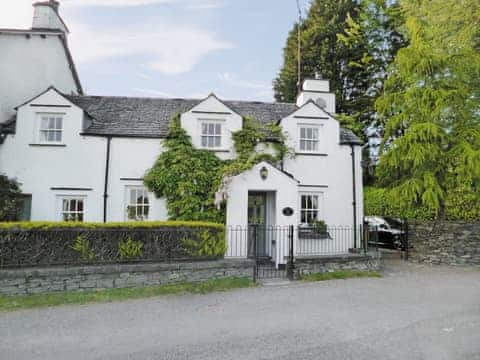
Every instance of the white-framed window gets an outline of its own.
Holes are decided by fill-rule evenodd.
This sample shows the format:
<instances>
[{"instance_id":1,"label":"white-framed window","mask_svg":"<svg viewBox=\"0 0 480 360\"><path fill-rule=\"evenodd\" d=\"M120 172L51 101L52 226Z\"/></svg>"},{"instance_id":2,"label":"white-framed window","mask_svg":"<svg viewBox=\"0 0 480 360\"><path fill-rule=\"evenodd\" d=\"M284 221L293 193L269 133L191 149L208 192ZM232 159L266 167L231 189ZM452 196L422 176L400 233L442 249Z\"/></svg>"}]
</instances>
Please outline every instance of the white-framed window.
<instances>
[{"instance_id":1,"label":"white-framed window","mask_svg":"<svg viewBox=\"0 0 480 360\"><path fill-rule=\"evenodd\" d=\"M150 210L150 206L148 192L145 187L141 186L127 186L126 189L127 194L126 195L127 202L126 209L126 217L128 221L144 221L148 220Z\"/></svg>"},{"instance_id":2,"label":"white-framed window","mask_svg":"<svg viewBox=\"0 0 480 360\"><path fill-rule=\"evenodd\" d=\"M59 196L60 200L60 221L74 221L83 222L85 217L85 197L79 196Z\"/></svg>"},{"instance_id":3,"label":"white-framed window","mask_svg":"<svg viewBox=\"0 0 480 360\"><path fill-rule=\"evenodd\" d=\"M222 126L221 122L215 121L201 121L201 147L210 149L221 148L222 144Z\"/></svg>"},{"instance_id":4,"label":"white-framed window","mask_svg":"<svg viewBox=\"0 0 480 360\"><path fill-rule=\"evenodd\" d=\"M315 126L301 125L299 133L299 150L303 152L319 152L319 126Z\"/></svg>"},{"instance_id":5,"label":"white-framed window","mask_svg":"<svg viewBox=\"0 0 480 360\"><path fill-rule=\"evenodd\" d=\"M300 220L301 224L311 224L319 219L320 202L320 198L319 194L300 194Z\"/></svg>"},{"instance_id":6,"label":"white-framed window","mask_svg":"<svg viewBox=\"0 0 480 360\"><path fill-rule=\"evenodd\" d=\"M38 139L39 143L62 143L63 133L63 114L46 113L38 114L39 123L38 130Z\"/></svg>"}]
</instances>

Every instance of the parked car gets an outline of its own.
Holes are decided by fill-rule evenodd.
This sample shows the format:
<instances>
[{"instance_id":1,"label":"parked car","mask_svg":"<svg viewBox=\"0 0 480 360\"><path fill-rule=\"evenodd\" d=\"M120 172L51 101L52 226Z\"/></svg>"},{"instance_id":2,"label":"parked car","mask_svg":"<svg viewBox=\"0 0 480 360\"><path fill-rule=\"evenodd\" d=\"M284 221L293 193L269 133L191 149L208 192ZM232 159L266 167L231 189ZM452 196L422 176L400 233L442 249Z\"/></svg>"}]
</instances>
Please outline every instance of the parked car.
<instances>
[{"instance_id":1,"label":"parked car","mask_svg":"<svg viewBox=\"0 0 480 360\"><path fill-rule=\"evenodd\" d=\"M392 249L404 249L405 226L403 220L389 217L371 216L365 217L365 222L368 226L369 232L369 245L377 245L380 247Z\"/></svg>"}]
</instances>

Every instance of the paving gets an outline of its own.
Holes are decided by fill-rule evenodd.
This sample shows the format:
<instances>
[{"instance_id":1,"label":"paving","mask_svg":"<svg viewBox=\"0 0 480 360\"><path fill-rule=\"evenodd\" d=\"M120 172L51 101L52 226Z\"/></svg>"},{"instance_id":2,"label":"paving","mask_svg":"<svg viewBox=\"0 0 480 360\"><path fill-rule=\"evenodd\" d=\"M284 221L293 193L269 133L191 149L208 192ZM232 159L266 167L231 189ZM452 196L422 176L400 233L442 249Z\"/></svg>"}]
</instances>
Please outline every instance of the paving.
<instances>
[{"instance_id":1,"label":"paving","mask_svg":"<svg viewBox=\"0 0 480 360\"><path fill-rule=\"evenodd\" d=\"M460 269L417 265L388 259L383 278L367 278L308 283L301 282L273 284L255 288L203 295L170 296L116 303L58 307L0 314L0 359L10 360L23 359L90 359L343 359L412 359L431 360L480 359L480 269Z\"/></svg>"}]
</instances>

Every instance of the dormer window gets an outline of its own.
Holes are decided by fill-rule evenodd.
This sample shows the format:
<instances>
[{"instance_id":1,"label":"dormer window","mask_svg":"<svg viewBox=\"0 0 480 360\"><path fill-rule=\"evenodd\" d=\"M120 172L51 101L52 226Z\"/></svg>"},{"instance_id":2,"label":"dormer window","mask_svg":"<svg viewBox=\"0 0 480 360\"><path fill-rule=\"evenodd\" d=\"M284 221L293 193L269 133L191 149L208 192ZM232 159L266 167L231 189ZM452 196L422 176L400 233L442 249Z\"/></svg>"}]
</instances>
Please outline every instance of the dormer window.
<instances>
[{"instance_id":1,"label":"dormer window","mask_svg":"<svg viewBox=\"0 0 480 360\"><path fill-rule=\"evenodd\" d=\"M40 120L39 129L39 142L48 144L52 143L54 144L58 144L62 143L63 121L63 114L39 114L39 122Z\"/></svg>"},{"instance_id":2,"label":"dormer window","mask_svg":"<svg viewBox=\"0 0 480 360\"><path fill-rule=\"evenodd\" d=\"M303 152L319 152L319 128L315 126L300 126L299 146L299 150Z\"/></svg>"},{"instance_id":3,"label":"dormer window","mask_svg":"<svg viewBox=\"0 0 480 360\"><path fill-rule=\"evenodd\" d=\"M201 124L201 148L214 149L221 148L222 144L222 126L221 122L215 121L203 121Z\"/></svg>"}]
</instances>

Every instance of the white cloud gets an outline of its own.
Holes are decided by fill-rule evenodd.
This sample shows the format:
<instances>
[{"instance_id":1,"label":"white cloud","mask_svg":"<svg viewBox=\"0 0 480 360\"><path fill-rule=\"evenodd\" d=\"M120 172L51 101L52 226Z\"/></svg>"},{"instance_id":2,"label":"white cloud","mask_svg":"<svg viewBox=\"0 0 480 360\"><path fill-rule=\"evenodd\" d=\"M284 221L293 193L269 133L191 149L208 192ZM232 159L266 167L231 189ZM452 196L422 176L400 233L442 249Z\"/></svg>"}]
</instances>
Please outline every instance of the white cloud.
<instances>
[{"instance_id":1,"label":"white cloud","mask_svg":"<svg viewBox=\"0 0 480 360\"><path fill-rule=\"evenodd\" d=\"M33 12L32 1L26 0L0 0L0 27L13 28L30 28L32 22Z\"/></svg>"},{"instance_id":2,"label":"white cloud","mask_svg":"<svg viewBox=\"0 0 480 360\"><path fill-rule=\"evenodd\" d=\"M145 58L150 68L157 70L165 74L172 75L188 72L203 58L213 51L233 48L233 44L217 39L215 35L203 29L192 26L165 24L161 24L101 29L96 30L81 24L71 24L70 28L72 32L70 44L75 58L78 63L96 62L115 58L131 56L141 56Z\"/></svg>"},{"instance_id":3,"label":"white cloud","mask_svg":"<svg viewBox=\"0 0 480 360\"><path fill-rule=\"evenodd\" d=\"M224 4L223 0L61 0L61 8L88 7L134 7L149 5L161 4L180 5L189 10L203 10L221 8ZM36 1L30 0L0 0L0 27L25 28L30 28L33 14L33 9L32 4Z\"/></svg>"},{"instance_id":4,"label":"white cloud","mask_svg":"<svg viewBox=\"0 0 480 360\"><path fill-rule=\"evenodd\" d=\"M63 0L61 4L66 6L87 7L128 7L161 4L178 4L183 6L188 9L213 9L221 7L224 2L221 0Z\"/></svg>"}]
</instances>

